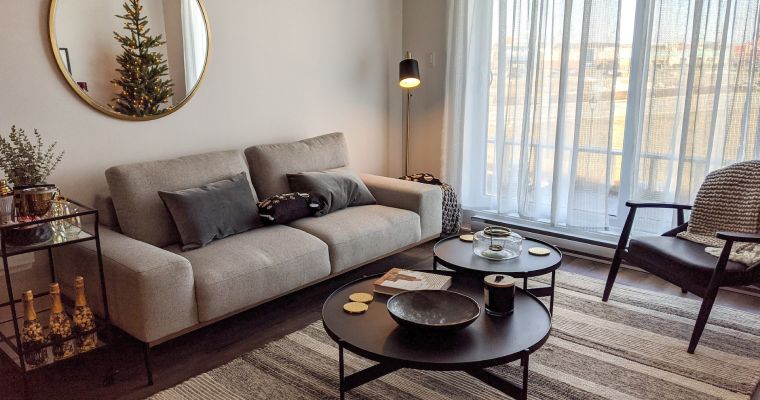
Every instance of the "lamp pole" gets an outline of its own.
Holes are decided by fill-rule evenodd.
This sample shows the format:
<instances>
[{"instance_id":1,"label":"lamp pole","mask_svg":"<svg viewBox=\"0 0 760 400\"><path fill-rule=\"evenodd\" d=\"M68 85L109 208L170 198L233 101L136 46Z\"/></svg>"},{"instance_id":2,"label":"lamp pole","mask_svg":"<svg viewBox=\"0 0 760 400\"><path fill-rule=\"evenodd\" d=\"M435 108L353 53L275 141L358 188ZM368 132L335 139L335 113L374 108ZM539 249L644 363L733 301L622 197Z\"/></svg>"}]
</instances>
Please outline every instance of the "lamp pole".
<instances>
[{"instance_id":1,"label":"lamp pole","mask_svg":"<svg viewBox=\"0 0 760 400\"><path fill-rule=\"evenodd\" d=\"M412 58L411 53L407 51L405 59L400 62L399 67L399 85L406 90L406 102L405 109L406 113L405 130L403 140L404 153L405 153L403 165L404 175L408 175L409 171L409 156L411 124L411 89L420 85L420 76L418 62Z\"/></svg>"},{"instance_id":2,"label":"lamp pole","mask_svg":"<svg viewBox=\"0 0 760 400\"><path fill-rule=\"evenodd\" d=\"M411 127L411 119L410 115L411 111L411 89L406 89L406 120L405 139L404 137L405 145L404 175L408 175L409 161L410 135Z\"/></svg>"}]
</instances>

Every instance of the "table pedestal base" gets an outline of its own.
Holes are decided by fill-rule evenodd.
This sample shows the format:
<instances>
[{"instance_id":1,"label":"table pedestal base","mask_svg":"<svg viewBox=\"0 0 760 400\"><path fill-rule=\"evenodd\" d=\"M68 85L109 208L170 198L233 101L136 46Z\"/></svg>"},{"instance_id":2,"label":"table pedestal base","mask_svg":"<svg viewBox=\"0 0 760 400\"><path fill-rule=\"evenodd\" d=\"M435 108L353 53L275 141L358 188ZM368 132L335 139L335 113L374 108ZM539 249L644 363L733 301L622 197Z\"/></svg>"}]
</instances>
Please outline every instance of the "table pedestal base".
<instances>
[{"instance_id":1,"label":"table pedestal base","mask_svg":"<svg viewBox=\"0 0 760 400\"><path fill-rule=\"evenodd\" d=\"M373 366L347 376L345 376L344 349L343 345L339 341L339 381L340 399L344 400L346 392L364 384L380 378L385 375L406 367L402 364L388 363L380 363ZM522 385L518 386L482 368L468 369L462 371L511 397L516 399L523 400L527 400L528 379L529 353L525 351L520 360L520 364L523 370Z\"/></svg>"}]
</instances>

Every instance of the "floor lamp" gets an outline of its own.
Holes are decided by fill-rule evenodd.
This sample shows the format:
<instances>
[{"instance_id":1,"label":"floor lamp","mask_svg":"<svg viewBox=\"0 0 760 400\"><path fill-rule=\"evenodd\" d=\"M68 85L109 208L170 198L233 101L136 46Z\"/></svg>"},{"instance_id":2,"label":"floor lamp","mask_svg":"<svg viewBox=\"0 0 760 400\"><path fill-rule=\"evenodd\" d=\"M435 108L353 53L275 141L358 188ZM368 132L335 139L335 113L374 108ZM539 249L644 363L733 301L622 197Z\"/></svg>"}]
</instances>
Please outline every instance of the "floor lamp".
<instances>
[{"instance_id":1,"label":"floor lamp","mask_svg":"<svg viewBox=\"0 0 760 400\"><path fill-rule=\"evenodd\" d=\"M399 63L399 86L406 90L405 125L406 125L404 140L405 157L404 162L404 175L408 175L409 161L409 147L410 131L411 127L410 122L410 116L411 90L419 86L421 82L420 77L418 62L411 57L411 52L407 51L406 54L406 58Z\"/></svg>"}]
</instances>

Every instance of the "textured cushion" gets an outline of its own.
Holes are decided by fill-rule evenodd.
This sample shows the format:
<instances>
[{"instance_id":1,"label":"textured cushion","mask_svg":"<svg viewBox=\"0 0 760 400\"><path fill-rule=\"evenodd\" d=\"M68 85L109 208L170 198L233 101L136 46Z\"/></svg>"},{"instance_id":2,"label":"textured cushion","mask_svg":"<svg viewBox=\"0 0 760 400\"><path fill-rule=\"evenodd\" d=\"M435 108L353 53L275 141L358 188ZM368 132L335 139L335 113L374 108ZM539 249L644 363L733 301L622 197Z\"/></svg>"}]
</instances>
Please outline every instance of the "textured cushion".
<instances>
[{"instance_id":1,"label":"textured cushion","mask_svg":"<svg viewBox=\"0 0 760 400\"><path fill-rule=\"evenodd\" d=\"M318 171L348 166L348 151L343 133L332 133L292 143L253 146L245 149L245 156L251 168L251 177L256 191L260 198L264 198L291 191L285 174L307 171Z\"/></svg>"},{"instance_id":2,"label":"textured cushion","mask_svg":"<svg viewBox=\"0 0 760 400\"><path fill-rule=\"evenodd\" d=\"M334 170L336 171L306 172L295 174L287 174L288 179L291 190L309 193L311 197L319 203L319 208L315 215L322 216L348 207L355 206L375 204L376 200L365 185L354 172L346 170Z\"/></svg>"},{"instance_id":3,"label":"textured cushion","mask_svg":"<svg viewBox=\"0 0 760 400\"><path fill-rule=\"evenodd\" d=\"M290 226L300 229L317 237L328 244L332 272L337 273L356 265L361 264L393 252L420 240L420 219L416 213L406 210L378 205L352 207L319 217L304 218L293 222Z\"/></svg>"},{"instance_id":4,"label":"textured cushion","mask_svg":"<svg viewBox=\"0 0 760 400\"><path fill-rule=\"evenodd\" d=\"M263 226L245 171L241 173L232 177L195 188L189 188L171 192L159 191L159 195L165 204L171 215L180 236L183 251L200 248L213 241Z\"/></svg>"},{"instance_id":5,"label":"textured cushion","mask_svg":"<svg viewBox=\"0 0 760 400\"><path fill-rule=\"evenodd\" d=\"M182 157L168 160L122 165L109 168L105 173L122 232L131 237L160 247L179 242L179 236L172 220L158 194L159 190L170 191L198 186L223 179L247 170L247 166L240 151L222 151Z\"/></svg>"},{"instance_id":6,"label":"textured cushion","mask_svg":"<svg viewBox=\"0 0 760 400\"><path fill-rule=\"evenodd\" d=\"M676 237L660 236L645 236L630 240L628 251L635 256L646 261L641 267L674 283L684 282L704 287L708 284L718 259L704 252L704 245ZM722 285L736 286L758 282L760 278L760 271L747 272L747 267L740 263L728 261Z\"/></svg>"},{"instance_id":7,"label":"textured cushion","mask_svg":"<svg viewBox=\"0 0 760 400\"><path fill-rule=\"evenodd\" d=\"M198 249L180 253L191 262L194 275L199 320L203 322L217 318L256 304L329 275L330 270L327 246L320 240L304 232L286 226L279 225L257 229L226 238ZM166 248L173 252L180 252L179 246L175 245Z\"/></svg>"},{"instance_id":8,"label":"textured cushion","mask_svg":"<svg viewBox=\"0 0 760 400\"><path fill-rule=\"evenodd\" d=\"M258 203L259 213L263 221L274 224L286 224L295 220L313 215L319 207L319 203L313 203L309 194L296 192L272 196Z\"/></svg>"}]
</instances>

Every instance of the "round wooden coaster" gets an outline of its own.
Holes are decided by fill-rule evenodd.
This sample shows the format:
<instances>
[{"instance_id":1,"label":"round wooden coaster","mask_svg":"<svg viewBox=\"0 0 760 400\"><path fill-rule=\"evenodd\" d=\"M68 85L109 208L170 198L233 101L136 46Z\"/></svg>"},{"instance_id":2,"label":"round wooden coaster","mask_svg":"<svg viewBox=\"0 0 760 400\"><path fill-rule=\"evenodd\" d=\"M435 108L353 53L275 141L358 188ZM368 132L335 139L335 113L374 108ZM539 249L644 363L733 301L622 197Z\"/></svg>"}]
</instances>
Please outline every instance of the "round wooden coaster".
<instances>
[{"instance_id":1,"label":"round wooden coaster","mask_svg":"<svg viewBox=\"0 0 760 400\"><path fill-rule=\"evenodd\" d=\"M368 293L358 292L350 295L349 298L352 302L367 303L369 303L373 301L373 295L372 295Z\"/></svg>"},{"instance_id":2,"label":"round wooden coaster","mask_svg":"<svg viewBox=\"0 0 760 400\"><path fill-rule=\"evenodd\" d=\"M368 309L368 305L364 303L356 302L351 302L344 304L343 309L350 314L360 314L366 312Z\"/></svg>"},{"instance_id":3,"label":"round wooden coaster","mask_svg":"<svg viewBox=\"0 0 760 400\"><path fill-rule=\"evenodd\" d=\"M474 235L472 234L462 234L464 235L460 235L459 238L461 241L468 242L472 242L474 239Z\"/></svg>"},{"instance_id":4,"label":"round wooden coaster","mask_svg":"<svg viewBox=\"0 0 760 400\"><path fill-rule=\"evenodd\" d=\"M528 249L529 253L529 254L537 256L546 256L550 254L552 252L548 249L543 247L533 247Z\"/></svg>"}]
</instances>

